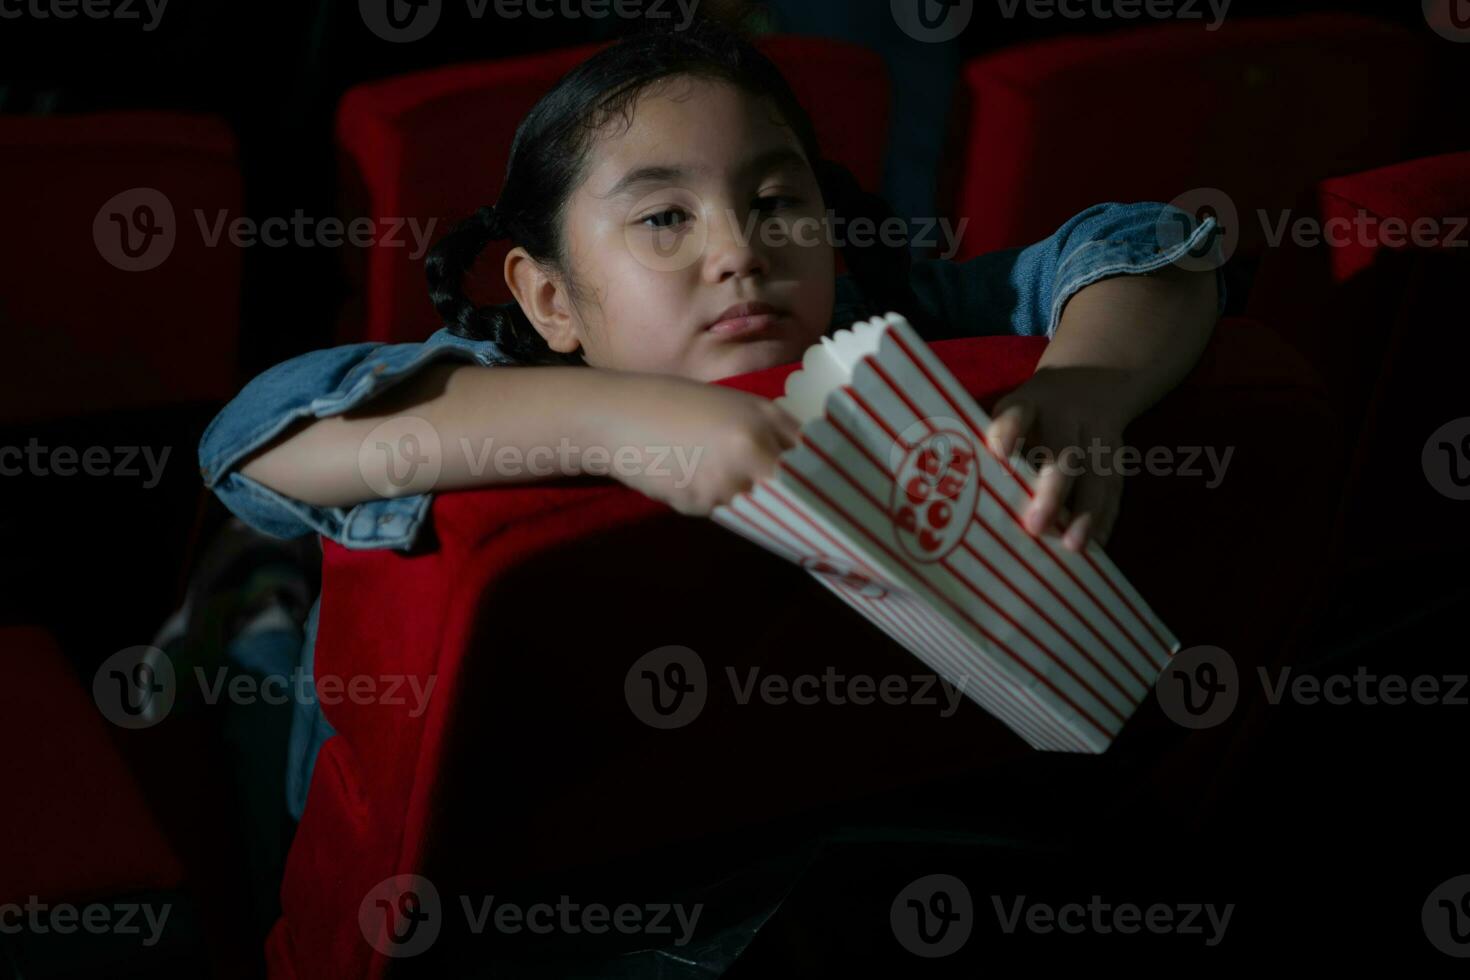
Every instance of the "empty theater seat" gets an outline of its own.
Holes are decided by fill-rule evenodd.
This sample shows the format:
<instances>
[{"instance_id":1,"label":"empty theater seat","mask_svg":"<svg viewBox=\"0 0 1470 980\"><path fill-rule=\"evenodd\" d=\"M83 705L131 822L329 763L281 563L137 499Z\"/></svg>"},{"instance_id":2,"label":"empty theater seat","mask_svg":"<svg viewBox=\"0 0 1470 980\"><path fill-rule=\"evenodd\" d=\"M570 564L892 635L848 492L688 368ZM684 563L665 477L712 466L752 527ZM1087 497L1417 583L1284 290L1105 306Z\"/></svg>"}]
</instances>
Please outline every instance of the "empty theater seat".
<instances>
[{"instance_id":1,"label":"empty theater seat","mask_svg":"<svg viewBox=\"0 0 1470 980\"><path fill-rule=\"evenodd\" d=\"M114 743L106 720L48 632L36 627L0 627L0 662L6 677L0 688L0 784L6 786L4 807L0 807L0 905L29 903L87 905L143 898L177 907L184 874L179 858L163 835ZM8 927L0 939L0 963L14 965L25 976L85 975L125 975L124 964L149 953L133 936L118 935L114 944L96 950L94 963L84 951L99 938L28 929L18 934ZM80 972L60 974L60 964ZM181 911L173 923L179 928L185 918Z\"/></svg>"},{"instance_id":2,"label":"empty theater seat","mask_svg":"<svg viewBox=\"0 0 1470 980\"><path fill-rule=\"evenodd\" d=\"M6 485L8 512L0 521L7 545L0 557L0 622L34 622L54 630L67 650L86 657L148 639L174 598L193 521L207 493L199 482L192 449L208 419L237 389L242 250L229 239L228 224L242 217L242 185L234 135L221 119L207 115L139 111L39 117L0 116L0 210L15 259L0 264L0 338L9 359L0 395L0 478ZM76 616L77 596L86 596L89 616Z\"/></svg>"},{"instance_id":3,"label":"empty theater seat","mask_svg":"<svg viewBox=\"0 0 1470 980\"><path fill-rule=\"evenodd\" d=\"M1250 314L1279 332L1318 372L1354 440L1354 453L1341 500L1343 520L1335 539L1344 567L1358 570L1375 563L1461 555L1470 540L1470 528L1459 512L1466 504L1437 488L1432 472L1447 480L1454 457L1464 480L1470 461L1453 436L1449 450L1427 444L1440 428L1470 415L1462 372L1470 359L1470 342L1463 331L1464 290L1470 270L1470 152L1417 159L1321 182L1300 197L1292 215L1321 232L1309 237L1289 236L1265 254L1250 300Z\"/></svg>"},{"instance_id":4,"label":"empty theater seat","mask_svg":"<svg viewBox=\"0 0 1470 980\"><path fill-rule=\"evenodd\" d=\"M75 418L108 411L226 400L234 391L239 322L240 252L224 233L213 243L207 231L242 216L242 191L234 135L221 119L206 116L149 111L49 117L0 116L0 200L7 236L28 259L0 264L0 333L10 357L8 382L0 388L0 425L58 418Z\"/></svg>"},{"instance_id":5,"label":"empty theater seat","mask_svg":"<svg viewBox=\"0 0 1470 980\"><path fill-rule=\"evenodd\" d=\"M797 568L707 521L685 518L615 483L583 481L440 494L432 506L432 526L414 551L353 551L326 543L315 676L403 676L435 688L419 718L404 704L342 702L323 706L337 734L323 746L286 870L280 919L268 944L273 976L382 975L388 963L365 942L357 916L370 890L392 874L422 872L446 895L488 892L516 876L576 866L720 831L760 826L804 810L946 775L1010 763L1049 764L969 702L948 718L908 705L857 711L823 703L793 710L712 698L686 729L660 732L638 721L624 698L624 678L639 655L672 643L695 649L713 676L777 664L787 676L835 668L879 677L923 670L922 665ZM1190 380L1129 430L1133 445L1235 447L1226 477L1211 489L1184 475L1131 478L1109 553L1183 642L1224 645L1244 671L1279 658L1282 638L1309 607L1332 515L1314 504L1330 491L1325 470L1281 481L1298 456L1290 433L1308 429L1330 444L1337 424L1312 373L1274 332L1248 320L1226 320ZM1231 725L1186 735L1149 698L1098 767L1119 759L1175 760L1167 790L1212 775ZM1032 373L1045 341L1004 336L937 343L934 350L986 407ZM765 395L778 394L791 365L726 382ZM1245 584L1259 601L1247 612L1220 600ZM1120 775L1115 792L1137 788Z\"/></svg>"},{"instance_id":6,"label":"empty theater seat","mask_svg":"<svg viewBox=\"0 0 1470 980\"><path fill-rule=\"evenodd\" d=\"M1446 87L1435 85L1433 35L1353 15L1315 14L1272 19L1230 20L1214 32L1195 22L1157 25L1094 36L1063 37L1013 47L972 60L964 67L946 181L953 189L952 218L968 221L959 258L1038 241L1076 211L1100 201L1172 200L1201 188L1220 190L1235 210L1239 256L1256 255L1266 238L1256 209L1278 213L1314 180L1388 163L1418 152L1434 152L1433 140L1449 137L1440 114ZM1188 203L1220 205L1221 194L1203 194Z\"/></svg>"},{"instance_id":7,"label":"empty theater seat","mask_svg":"<svg viewBox=\"0 0 1470 980\"><path fill-rule=\"evenodd\" d=\"M357 86L342 96L335 127L341 155L344 208L347 218L373 218L385 234L401 221L433 222L432 240L442 236L451 223L498 198L516 126L531 108L568 70L604 46L600 43L525 57L436 69ZM889 98L887 72L879 55L846 43L816 38L771 35L757 44L773 60L811 116L825 156L845 164L866 188L878 187L886 138ZM422 255L414 255L414 241L406 227L397 233L398 245L346 250L353 295L337 332L339 341L421 341L441 325L427 297ZM490 243L478 264L474 293L485 303L510 300L500 272L508 244Z\"/></svg>"}]
</instances>

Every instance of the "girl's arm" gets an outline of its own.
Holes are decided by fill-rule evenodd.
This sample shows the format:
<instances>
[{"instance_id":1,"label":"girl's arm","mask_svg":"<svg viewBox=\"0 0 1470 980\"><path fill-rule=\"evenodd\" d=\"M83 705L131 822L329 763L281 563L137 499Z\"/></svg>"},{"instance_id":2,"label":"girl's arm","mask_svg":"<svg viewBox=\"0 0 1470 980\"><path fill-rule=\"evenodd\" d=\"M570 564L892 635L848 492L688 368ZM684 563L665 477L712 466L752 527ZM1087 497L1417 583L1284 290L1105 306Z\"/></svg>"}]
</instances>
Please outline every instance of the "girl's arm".
<instances>
[{"instance_id":1,"label":"girl's arm","mask_svg":"<svg viewBox=\"0 0 1470 980\"><path fill-rule=\"evenodd\" d=\"M704 514L773 470L778 454L795 442L797 422L770 401L735 390L667 376L608 371L583 367L490 367L460 363L432 363L360 407L336 416L300 420L245 459L241 473L281 494L315 506L346 507L372 499L581 474L609 475L683 512Z\"/></svg>"},{"instance_id":2,"label":"girl's arm","mask_svg":"<svg viewBox=\"0 0 1470 980\"><path fill-rule=\"evenodd\" d=\"M1117 516L1123 482L1113 458L1106 458L1102 473L1084 467L1094 444L1110 454L1121 445L1124 428L1178 383L1198 361L1218 319L1217 274L1213 271L1190 271L1166 265L1152 272L1101 279L1079 290L1067 302L1056 331L1031 379L997 403L987 437L999 453L1009 455L1020 439L1045 448L1053 458L1041 467L1036 493L1024 517L1031 532L1040 533L1060 512L1066 525L1065 544L1080 551L1089 536L1105 543ZM1057 456L1072 446L1071 463ZM1061 506L1071 497L1070 516Z\"/></svg>"}]
</instances>

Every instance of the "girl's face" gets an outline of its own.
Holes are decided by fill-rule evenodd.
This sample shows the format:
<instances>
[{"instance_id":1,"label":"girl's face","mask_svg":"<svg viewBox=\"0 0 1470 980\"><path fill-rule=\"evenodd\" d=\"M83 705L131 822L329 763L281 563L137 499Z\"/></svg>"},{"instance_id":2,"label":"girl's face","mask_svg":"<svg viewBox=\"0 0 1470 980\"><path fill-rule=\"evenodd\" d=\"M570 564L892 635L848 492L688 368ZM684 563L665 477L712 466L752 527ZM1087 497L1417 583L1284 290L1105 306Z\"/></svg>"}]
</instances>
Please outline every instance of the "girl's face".
<instances>
[{"instance_id":1,"label":"girl's face","mask_svg":"<svg viewBox=\"0 0 1470 980\"><path fill-rule=\"evenodd\" d=\"M628 126L616 115L595 146L588 175L569 201L564 224L571 273L580 290L572 297L558 284L543 292L542 315L526 312L555 350L582 350L586 361L595 367L674 374L709 381L797 360L829 327L834 302L834 256L824 221L825 207L812 169L793 134L766 103L724 83L680 76L650 88L638 100ZM779 311L775 316L713 326L733 305L764 302Z\"/></svg>"}]
</instances>

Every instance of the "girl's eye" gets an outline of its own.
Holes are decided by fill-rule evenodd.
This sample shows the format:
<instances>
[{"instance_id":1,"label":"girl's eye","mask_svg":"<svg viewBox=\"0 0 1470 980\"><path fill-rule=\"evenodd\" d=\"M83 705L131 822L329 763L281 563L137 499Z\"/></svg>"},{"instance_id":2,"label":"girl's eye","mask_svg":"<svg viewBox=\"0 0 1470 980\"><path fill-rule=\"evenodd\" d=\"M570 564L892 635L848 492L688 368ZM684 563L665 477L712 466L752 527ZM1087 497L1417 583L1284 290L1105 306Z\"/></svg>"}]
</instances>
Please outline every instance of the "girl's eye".
<instances>
[{"instance_id":1,"label":"girl's eye","mask_svg":"<svg viewBox=\"0 0 1470 980\"><path fill-rule=\"evenodd\" d=\"M669 228L673 225L663 222L660 220L673 215L678 215L683 216L687 213L681 208L671 208L660 212L646 216L639 223L657 230ZM654 222L651 226L648 222Z\"/></svg>"},{"instance_id":2,"label":"girl's eye","mask_svg":"<svg viewBox=\"0 0 1470 980\"><path fill-rule=\"evenodd\" d=\"M768 204L763 210L775 210L799 206L802 202L800 198L780 195L767 195L757 199L758 204Z\"/></svg>"}]
</instances>

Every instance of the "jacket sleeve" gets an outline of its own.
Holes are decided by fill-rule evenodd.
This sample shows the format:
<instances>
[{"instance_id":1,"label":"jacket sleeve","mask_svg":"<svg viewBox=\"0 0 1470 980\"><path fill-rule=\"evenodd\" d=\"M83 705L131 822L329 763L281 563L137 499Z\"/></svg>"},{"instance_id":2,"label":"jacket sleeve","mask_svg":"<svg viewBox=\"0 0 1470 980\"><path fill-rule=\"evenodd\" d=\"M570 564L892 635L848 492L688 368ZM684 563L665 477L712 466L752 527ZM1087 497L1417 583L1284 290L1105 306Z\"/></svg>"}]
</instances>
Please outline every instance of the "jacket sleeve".
<instances>
[{"instance_id":1,"label":"jacket sleeve","mask_svg":"<svg viewBox=\"0 0 1470 980\"><path fill-rule=\"evenodd\" d=\"M410 548L426 518L432 493L375 498L349 507L319 507L288 497L238 472L241 461L299 419L329 417L349 411L440 358L453 358L484 364L497 363L488 343L449 338L442 329L431 342L408 344L359 343L310 352L271 367L250 381L213 419L200 439L199 456L202 480L239 519L267 535L288 538L315 532L352 549Z\"/></svg>"},{"instance_id":2,"label":"jacket sleeve","mask_svg":"<svg viewBox=\"0 0 1470 980\"><path fill-rule=\"evenodd\" d=\"M1218 295L1217 312L1223 312L1226 301L1219 227L1214 216L1198 220L1173 205L1146 202L1098 204L1073 216L1047 238L1026 247L996 251L961 262L941 259L917 260L910 276L919 303L953 331L952 337L1005 334L1053 337L1066 301L1081 288L1108 276L1145 273L1176 262L1189 269L1215 269Z\"/></svg>"}]
</instances>

